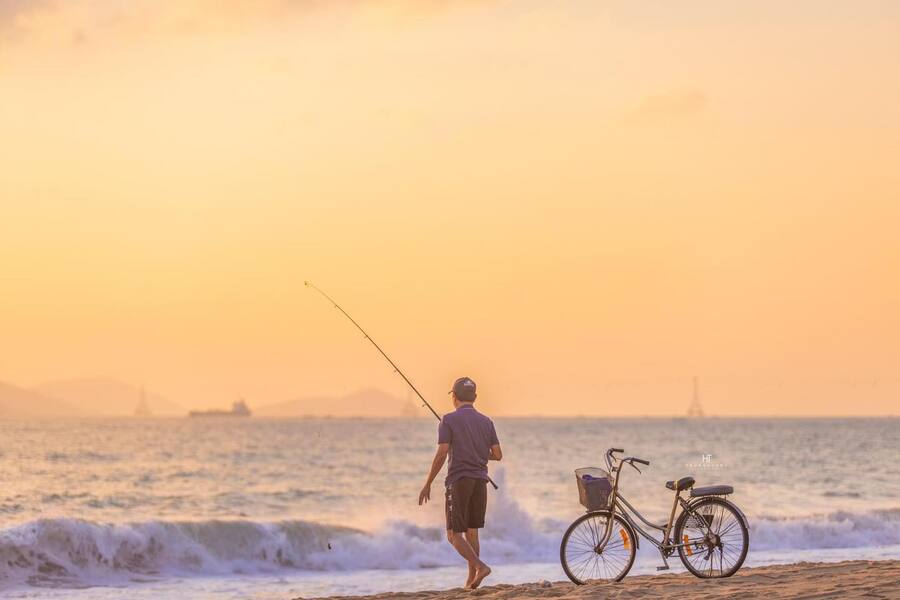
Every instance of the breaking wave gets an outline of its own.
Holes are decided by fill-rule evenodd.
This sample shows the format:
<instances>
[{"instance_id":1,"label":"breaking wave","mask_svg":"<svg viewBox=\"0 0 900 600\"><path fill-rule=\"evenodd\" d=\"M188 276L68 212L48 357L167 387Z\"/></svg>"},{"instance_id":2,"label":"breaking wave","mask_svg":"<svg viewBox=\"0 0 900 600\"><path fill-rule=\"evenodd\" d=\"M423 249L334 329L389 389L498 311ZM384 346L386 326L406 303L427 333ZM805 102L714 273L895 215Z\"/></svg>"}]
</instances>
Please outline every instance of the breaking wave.
<instances>
[{"instance_id":1,"label":"breaking wave","mask_svg":"<svg viewBox=\"0 0 900 600\"><path fill-rule=\"evenodd\" d=\"M385 521L376 531L368 532L353 528L296 520L263 523L237 520L163 521L112 524L76 519L41 519L0 531L0 581L45 586L70 586L169 576L271 573L287 570L302 571L350 571L364 569L416 569L458 564L459 559L444 538L443 527L421 527L406 521ZM503 499L494 503L490 533L483 538L490 541L492 559L505 563L555 560L562 523L549 523L543 533L535 522L513 502Z\"/></svg>"},{"instance_id":2,"label":"breaking wave","mask_svg":"<svg viewBox=\"0 0 900 600\"><path fill-rule=\"evenodd\" d=\"M751 521L751 549L771 550L790 549L825 549L890 546L900 544L900 508L859 512L839 511L827 514L807 517L789 518L761 517Z\"/></svg>"},{"instance_id":3,"label":"breaking wave","mask_svg":"<svg viewBox=\"0 0 900 600\"><path fill-rule=\"evenodd\" d=\"M403 521L387 521L374 532L298 520L266 523L248 521L150 522L107 524L75 519L42 519L0 531L0 577L4 582L63 587L172 576L249 574L288 571L349 571L365 569L416 569L459 564L459 559L445 540L442 527L422 527ZM826 515L786 519L761 517L751 520L751 550L849 548L900 545L900 508L860 513L838 512ZM559 521L536 521L511 500L498 500L492 512L490 526L484 533L485 557L496 563L557 562L558 544L566 524Z\"/></svg>"}]
</instances>

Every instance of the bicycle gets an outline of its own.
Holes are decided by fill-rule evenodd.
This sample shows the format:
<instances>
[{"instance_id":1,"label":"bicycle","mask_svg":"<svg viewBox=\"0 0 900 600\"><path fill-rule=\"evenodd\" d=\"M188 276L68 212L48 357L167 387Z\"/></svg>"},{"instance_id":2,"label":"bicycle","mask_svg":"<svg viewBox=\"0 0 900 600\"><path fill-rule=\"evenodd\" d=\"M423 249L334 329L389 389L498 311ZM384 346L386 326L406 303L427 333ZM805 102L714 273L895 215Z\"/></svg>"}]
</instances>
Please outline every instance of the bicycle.
<instances>
[{"instance_id":1,"label":"bicycle","mask_svg":"<svg viewBox=\"0 0 900 600\"><path fill-rule=\"evenodd\" d=\"M619 481L623 466L628 464L640 473L635 463L650 466L649 461L634 457L619 458L614 455L624 453L623 449L609 448L605 456L608 471L592 468L576 469L580 499L587 509L586 513L571 524L563 536L560 548L560 559L564 571L571 581L580 585L592 581L621 581L632 567L639 544L638 533L658 549L664 564L656 570L669 570L668 560L676 551L684 566L698 578L723 578L732 576L743 564L749 547L749 525L742 511L726 497L734 491L728 484L694 488L695 478L688 477L666 482L666 487L676 493L667 523L660 525L649 522L619 491ZM659 541L635 521L635 515L647 527L663 533ZM683 498L681 493L690 490L689 499ZM679 505L682 510L675 518Z\"/></svg>"}]
</instances>

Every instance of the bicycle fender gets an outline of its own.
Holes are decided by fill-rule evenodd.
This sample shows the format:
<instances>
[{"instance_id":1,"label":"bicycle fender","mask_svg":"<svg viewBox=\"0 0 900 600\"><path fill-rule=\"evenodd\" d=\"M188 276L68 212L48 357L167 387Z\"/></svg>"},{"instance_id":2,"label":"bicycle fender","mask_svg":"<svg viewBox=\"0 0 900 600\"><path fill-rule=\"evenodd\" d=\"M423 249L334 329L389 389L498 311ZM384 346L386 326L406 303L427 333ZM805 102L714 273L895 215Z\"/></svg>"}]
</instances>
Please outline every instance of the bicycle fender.
<instances>
[{"instance_id":1,"label":"bicycle fender","mask_svg":"<svg viewBox=\"0 0 900 600\"><path fill-rule=\"evenodd\" d=\"M726 498L722 497L718 497L730 507L734 509L741 519L749 532L750 528L749 521L742 510L735 504ZM689 506L693 508L694 505L704 499L702 498L697 498L689 501Z\"/></svg>"}]
</instances>

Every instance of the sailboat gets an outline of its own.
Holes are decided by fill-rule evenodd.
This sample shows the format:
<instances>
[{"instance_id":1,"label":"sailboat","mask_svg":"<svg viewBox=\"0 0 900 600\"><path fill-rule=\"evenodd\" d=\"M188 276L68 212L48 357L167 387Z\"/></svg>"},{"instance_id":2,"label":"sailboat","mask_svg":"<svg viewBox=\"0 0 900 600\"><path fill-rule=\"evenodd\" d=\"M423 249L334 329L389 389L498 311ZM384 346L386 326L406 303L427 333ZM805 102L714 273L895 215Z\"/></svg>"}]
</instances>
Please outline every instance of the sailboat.
<instances>
[{"instance_id":1,"label":"sailboat","mask_svg":"<svg viewBox=\"0 0 900 600\"><path fill-rule=\"evenodd\" d=\"M412 392L411 390L407 390L406 400L401 409L400 415L401 417L410 418L420 416L419 408L413 398Z\"/></svg>"},{"instance_id":2,"label":"sailboat","mask_svg":"<svg viewBox=\"0 0 900 600\"><path fill-rule=\"evenodd\" d=\"M145 388L141 385L140 391L140 395L138 403L135 409L134 415L137 417L148 417L152 416L152 412L151 412L147 403L146 398Z\"/></svg>"}]
</instances>

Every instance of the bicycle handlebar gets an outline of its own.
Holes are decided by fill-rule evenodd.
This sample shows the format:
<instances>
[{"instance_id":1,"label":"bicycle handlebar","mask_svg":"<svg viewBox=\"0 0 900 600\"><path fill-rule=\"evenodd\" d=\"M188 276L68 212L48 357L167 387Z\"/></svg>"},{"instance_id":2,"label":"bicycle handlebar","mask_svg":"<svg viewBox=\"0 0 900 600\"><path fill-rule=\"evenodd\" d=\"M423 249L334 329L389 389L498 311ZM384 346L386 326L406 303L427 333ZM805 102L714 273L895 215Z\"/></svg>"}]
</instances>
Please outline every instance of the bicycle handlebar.
<instances>
[{"instance_id":1,"label":"bicycle handlebar","mask_svg":"<svg viewBox=\"0 0 900 600\"><path fill-rule=\"evenodd\" d=\"M614 470L613 459L612 454L618 452L624 452L624 450L615 448L609 448L604 455L604 459L607 465L608 470L612 473Z\"/></svg>"},{"instance_id":2,"label":"bicycle handlebar","mask_svg":"<svg viewBox=\"0 0 900 600\"><path fill-rule=\"evenodd\" d=\"M611 472L613 469L613 460L615 460L614 453L624 453L624 449L618 448L609 448L604 457ZM621 458L621 462L639 463L650 467L650 461L634 457Z\"/></svg>"}]
</instances>

